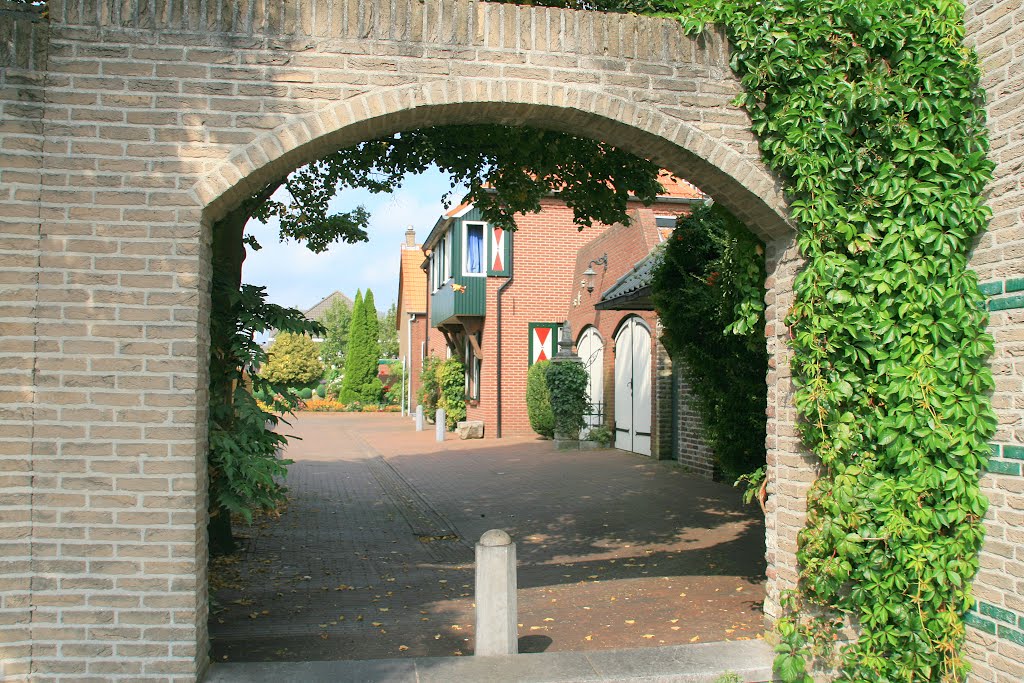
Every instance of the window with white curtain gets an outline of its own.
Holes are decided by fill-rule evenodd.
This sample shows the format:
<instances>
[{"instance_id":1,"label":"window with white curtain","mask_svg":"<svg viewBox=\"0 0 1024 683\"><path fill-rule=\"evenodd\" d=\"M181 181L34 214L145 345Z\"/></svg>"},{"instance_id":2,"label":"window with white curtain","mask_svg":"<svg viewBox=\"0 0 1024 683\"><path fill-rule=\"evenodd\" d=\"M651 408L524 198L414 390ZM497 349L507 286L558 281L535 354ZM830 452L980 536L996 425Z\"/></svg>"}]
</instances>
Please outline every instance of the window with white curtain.
<instances>
[{"instance_id":1,"label":"window with white curtain","mask_svg":"<svg viewBox=\"0 0 1024 683\"><path fill-rule=\"evenodd\" d=\"M462 269L463 275L476 276L485 276L484 251L484 232L485 224L477 222L463 222L463 240L464 250Z\"/></svg>"}]
</instances>

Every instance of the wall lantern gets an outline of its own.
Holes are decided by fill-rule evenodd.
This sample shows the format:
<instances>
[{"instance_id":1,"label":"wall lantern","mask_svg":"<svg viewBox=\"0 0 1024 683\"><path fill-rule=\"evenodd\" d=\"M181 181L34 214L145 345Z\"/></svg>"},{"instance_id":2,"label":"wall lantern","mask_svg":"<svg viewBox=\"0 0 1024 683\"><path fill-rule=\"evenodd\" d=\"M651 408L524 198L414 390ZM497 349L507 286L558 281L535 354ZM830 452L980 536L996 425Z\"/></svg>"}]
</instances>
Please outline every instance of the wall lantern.
<instances>
[{"instance_id":1,"label":"wall lantern","mask_svg":"<svg viewBox=\"0 0 1024 683\"><path fill-rule=\"evenodd\" d=\"M584 282L586 288L588 292L594 292L596 272L592 267L596 265L603 265L606 272L607 268L607 253L598 258L590 261L587 269L583 272Z\"/></svg>"}]
</instances>

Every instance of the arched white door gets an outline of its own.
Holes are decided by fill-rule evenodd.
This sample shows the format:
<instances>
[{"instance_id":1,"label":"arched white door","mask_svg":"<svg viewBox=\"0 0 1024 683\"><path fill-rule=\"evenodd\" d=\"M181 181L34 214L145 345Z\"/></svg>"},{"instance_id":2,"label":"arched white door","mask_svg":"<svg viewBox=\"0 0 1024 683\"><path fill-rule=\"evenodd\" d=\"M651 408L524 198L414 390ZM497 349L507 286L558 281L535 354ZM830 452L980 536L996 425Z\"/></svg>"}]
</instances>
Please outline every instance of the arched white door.
<instances>
[{"instance_id":1,"label":"arched white door","mask_svg":"<svg viewBox=\"0 0 1024 683\"><path fill-rule=\"evenodd\" d=\"M604 414L603 405L604 398L603 379L603 357L604 353L603 342L600 336L593 327L587 327L581 335L577 343L577 354L581 359L588 374L587 399L591 407L590 413L585 417L587 430L602 423Z\"/></svg>"},{"instance_id":2,"label":"arched white door","mask_svg":"<svg viewBox=\"0 0 1024 683\"><path fill-rule=\"evenodd\" d=\"M632 317L624 322L615 338L615 448L651 455L651 338L650 331L640 318Z\"/></svg>"}]
</instances>

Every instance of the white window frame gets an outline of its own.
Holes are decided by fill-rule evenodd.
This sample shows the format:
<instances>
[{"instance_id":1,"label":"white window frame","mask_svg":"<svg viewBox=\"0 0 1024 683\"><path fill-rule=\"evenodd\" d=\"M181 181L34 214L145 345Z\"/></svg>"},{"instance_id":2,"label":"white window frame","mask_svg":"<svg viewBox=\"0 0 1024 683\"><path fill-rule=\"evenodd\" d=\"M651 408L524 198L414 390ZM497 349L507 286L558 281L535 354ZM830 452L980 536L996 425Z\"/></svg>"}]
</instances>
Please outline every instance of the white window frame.
<instances>
[{"instance_id":1,"label":"white window frame","mask_svg":"<svg viewBox=\"0 0 1024 683\"><path fill-rule=\"evenodd\" d=\"M461 271L463 276L470 277L486 277L487 273L487 223L482 221L462 221L462 262ZM480 272L470 272L468 266L468 229L469 225L480 226L481 230L481 243Z\"/></svg>"},{"instance_id":2,"label":"white window frame","mask_svg":"<svg viewBox=\"0 0 1024 683\"><path fill-rule=\"evenodd\" d=\"M475 354L472 344L467 336L464 342L465 372L464 394L468 400L480 401L481 387L480 377L482 366L481 360Z\"/></svg>"},{"instance_id":3,"label":"white window frame","mask_svg":"<svg viewBox=\"0 0 1024 683\"><path fill-rule=\"evenodd\" d=\"M431 280L432 292L438 292L450 278L450 255L449 232L447 232L439 239L431 253Z\"/></svg>"}]
</instances>

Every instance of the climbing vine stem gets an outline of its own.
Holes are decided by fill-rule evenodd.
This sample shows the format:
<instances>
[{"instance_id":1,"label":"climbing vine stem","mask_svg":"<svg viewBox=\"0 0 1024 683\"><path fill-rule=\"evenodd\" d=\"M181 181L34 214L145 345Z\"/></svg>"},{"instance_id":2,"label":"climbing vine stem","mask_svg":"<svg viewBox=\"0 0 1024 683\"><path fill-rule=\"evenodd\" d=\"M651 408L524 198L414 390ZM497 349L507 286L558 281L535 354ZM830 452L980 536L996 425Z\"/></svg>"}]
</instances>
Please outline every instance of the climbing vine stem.
<instances>
[{"instance_id":1,"label":"climbing vine stem","mask_svg":"<svg viewBox=\"0 0 1024 683\"><path fill-rule=\"evenodd\" d=\"M985 362L992 349L983 299L968 263L970 246L990 218L982 193L991 176L978 67L973 52L964 47L963 5L955 0L683 0L671 6L696 31L710 21L725 27L732 49L732 66L745 88L736 103L748 110L766 162L785 182L804 267L795 280L796 298L787 320L792 330L793 370L802 439L822 462L821 475L808 493L808 522L798 537L799 589L785 597L776 668L785 681L809 681L810 658L827 653L846 623L854 627L831 661L840 681L963 681L966 677L963 614L972 604L969 584L977 570L986 502L978 486L996 423L987 395L994 383Z\"/></svg>"}]
</instances>

